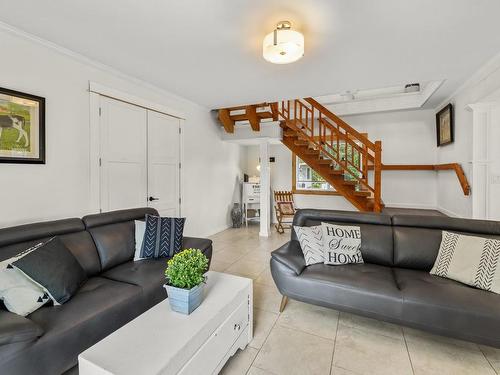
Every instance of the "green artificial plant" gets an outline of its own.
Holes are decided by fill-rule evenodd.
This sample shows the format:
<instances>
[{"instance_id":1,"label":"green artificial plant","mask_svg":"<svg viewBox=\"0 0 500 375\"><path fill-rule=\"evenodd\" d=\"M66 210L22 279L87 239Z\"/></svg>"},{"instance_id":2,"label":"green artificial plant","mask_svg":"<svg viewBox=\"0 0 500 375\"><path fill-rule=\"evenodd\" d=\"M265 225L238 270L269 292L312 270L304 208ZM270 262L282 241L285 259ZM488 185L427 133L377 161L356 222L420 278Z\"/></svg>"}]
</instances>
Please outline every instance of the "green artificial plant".
<instances>
[{"instance_id":1,"label":"green artificial plant","mask_svg":"<svg viewBox=\"0 0 500 375\"><path fill-rule=\"evenodd\" d=\"M178 288L191 289L205 281L204 274L208 268L208 258L198 249L191 249L186 249L178 253L167 262L168 267L165 271L165 275L167 279L168 284Z\"/></svg>"}]
</instances>

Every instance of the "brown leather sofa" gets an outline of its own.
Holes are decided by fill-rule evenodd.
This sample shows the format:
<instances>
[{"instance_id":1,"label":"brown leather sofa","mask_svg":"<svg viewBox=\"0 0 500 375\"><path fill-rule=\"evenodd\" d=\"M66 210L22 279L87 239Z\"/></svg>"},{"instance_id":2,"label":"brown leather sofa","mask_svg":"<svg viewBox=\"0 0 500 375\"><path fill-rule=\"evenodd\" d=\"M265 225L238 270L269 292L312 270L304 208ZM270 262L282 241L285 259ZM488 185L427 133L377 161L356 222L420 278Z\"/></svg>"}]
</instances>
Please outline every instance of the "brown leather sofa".
<instances>
[{"instance_id":1,"label":"brown leather sofa","mask_svg":"<svg viewBox=\"0 0 500 375\"><path fill-rule=\"evenodd\" d=\"M389 215L325 210L299 210L295 216L293 224L299 226L313 226L323 222L360 226L362 237L362 253L365 263L352 265L336 266L317 264L306 267L297 237L292 230L291 241L272 253L271 270L275 282L282 295L301 301L424 330L437 334L475 342L500 348L500 295L429 274L437 256L443 230L500 239L500 222L474 220L432 216Z\"/></svg>"},{"instance_id":2,"label":"brown leather sofa","mask_svg":"<svg viewBox=\"0 0 500 375\"><path fill-rule=\"evenodd\" d=\"M86 272L88 280L69 301L60 306L45 306L25 317L11 313L1 306L0 311L0 374L19 375L35 374L39 375L60 374L68 371L76 373L77 355L165 298L166 294L163 288L166 259L143 260L134 262L135 240L134 220L144 219L146 213L158 215L152 208L140 208L86 216L82 219L75 218L0 229L0 260L8 259L43 239L58 236L78 260ZM183 248L199 248L210 260L212 252L212 242L206 239L184 237Z\"/></svg>"}]
</instances>

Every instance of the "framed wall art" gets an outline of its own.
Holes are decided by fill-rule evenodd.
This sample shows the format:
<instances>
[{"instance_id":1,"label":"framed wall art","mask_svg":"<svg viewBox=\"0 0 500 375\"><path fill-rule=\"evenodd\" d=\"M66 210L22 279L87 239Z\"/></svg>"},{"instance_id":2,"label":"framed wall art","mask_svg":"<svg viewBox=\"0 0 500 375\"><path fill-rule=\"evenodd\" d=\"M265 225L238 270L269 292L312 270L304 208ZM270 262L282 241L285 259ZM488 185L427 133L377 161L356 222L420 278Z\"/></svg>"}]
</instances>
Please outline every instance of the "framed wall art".
<instances>
[{"instance_id":1,"label":"framed wall art","mask_svg":"<svg viewBox=\"0 0 500 375\"><path fill-rule=\"evenodd\" d=\"M0 88L0 163L26 163L45 164L45 99L41 97L12 90Z\"/></svg>"},{"instance_id":2,"label":"framed wall art","mask_svg":"<svg viewBox=\"0 0 500 375\"><path fill-rule=\"evenodd\" d=\"M436 114L436 123L437 143L437 147L452 143L454 140L454 123L453 108L452 104L449 104L441 110Z\"/></svg>"}]
</instances>

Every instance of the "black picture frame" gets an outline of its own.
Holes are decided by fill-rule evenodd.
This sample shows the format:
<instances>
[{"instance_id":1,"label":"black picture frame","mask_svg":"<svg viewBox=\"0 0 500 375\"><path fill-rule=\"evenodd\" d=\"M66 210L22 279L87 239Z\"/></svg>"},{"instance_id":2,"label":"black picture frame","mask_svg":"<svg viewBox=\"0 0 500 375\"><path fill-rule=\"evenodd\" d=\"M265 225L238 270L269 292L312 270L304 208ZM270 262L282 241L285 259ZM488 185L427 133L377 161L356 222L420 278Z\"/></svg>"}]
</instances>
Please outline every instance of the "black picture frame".
<instances>
[{"instance_id":1,"label":"black picture frame","mask_svg":"<svg viewBox=\"0 0 500 375\"><path fill-rule=\"evenodd\" d=\"M454 116L453 105L450 103L442 109L436 114L436 125L437 147L438 147L450 144L454 142Z\"/></svg>"},{"instance_id":2,"label":"black picture frame","mask_svg":"<svg viewBox=\"0 0 500 375\"><path fill-rule=\"evenodd\" d=\"M10 163L33 164L45 164L46 160L46 146L45 142L46 138L45 123L45 98L38 96L0 87L0 94L2 94L18 98L33 101L38 103L38 150L37 157L9 156L1 156L2 149L0 147L0 163ZM13 127L8 125L5 127L5 119L0 119L4 121L0 121L0 129L4 124L3 129L7 127ZM0 112L0 116L4 116L2 111ZM32 125L30 119L30 126L34 126ZM27 141L27 134L26 136L25 135ZM1 106L0 110L2 110Z\"/></svg>"}]
</instances>

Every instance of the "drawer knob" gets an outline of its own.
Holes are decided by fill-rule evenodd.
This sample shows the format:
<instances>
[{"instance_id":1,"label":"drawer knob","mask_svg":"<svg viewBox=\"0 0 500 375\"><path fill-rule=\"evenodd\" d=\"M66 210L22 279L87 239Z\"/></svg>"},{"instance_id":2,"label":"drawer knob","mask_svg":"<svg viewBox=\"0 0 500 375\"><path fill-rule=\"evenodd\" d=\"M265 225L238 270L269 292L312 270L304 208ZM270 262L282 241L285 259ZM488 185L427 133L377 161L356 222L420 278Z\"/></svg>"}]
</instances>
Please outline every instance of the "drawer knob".
<instances>
[{"instance_id":1,"label":"drawer knob","mask_svg":"<svg viewBox=\"0 0 500 375\"><path fill-rule=\"evenodd\" d=\"M238 331L242 328L241 327L239 324L235 324L234 326L234 330L237 331Z\"/></svg>"}]
</instances>

